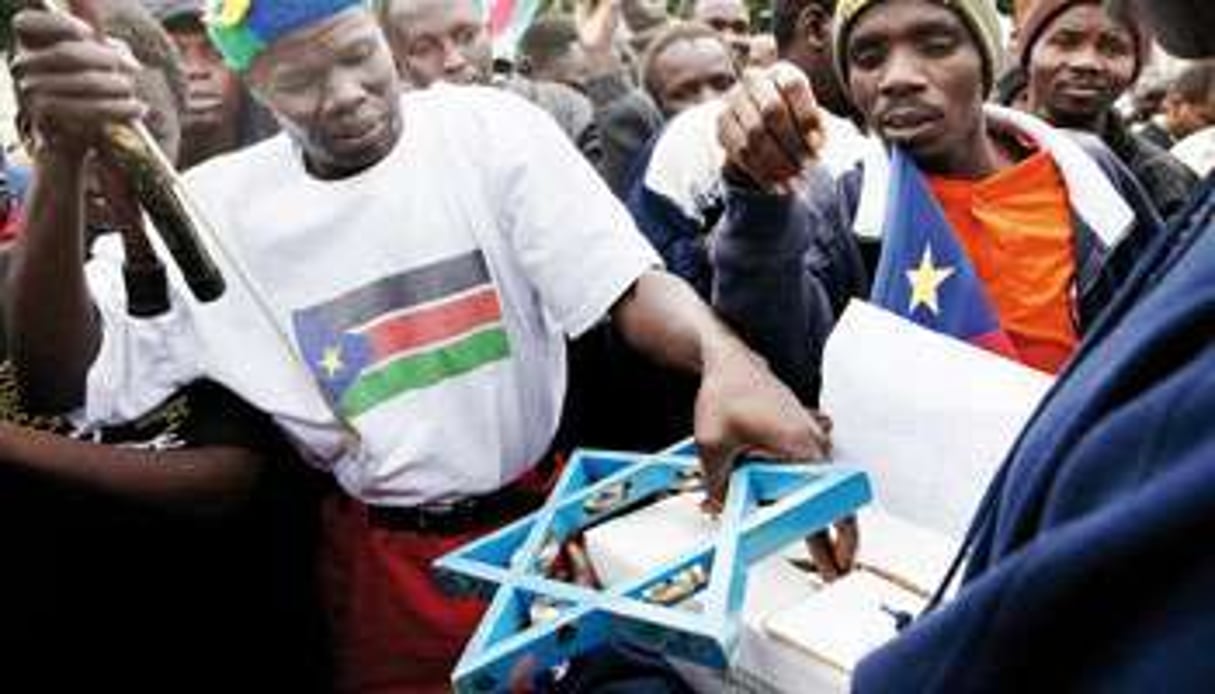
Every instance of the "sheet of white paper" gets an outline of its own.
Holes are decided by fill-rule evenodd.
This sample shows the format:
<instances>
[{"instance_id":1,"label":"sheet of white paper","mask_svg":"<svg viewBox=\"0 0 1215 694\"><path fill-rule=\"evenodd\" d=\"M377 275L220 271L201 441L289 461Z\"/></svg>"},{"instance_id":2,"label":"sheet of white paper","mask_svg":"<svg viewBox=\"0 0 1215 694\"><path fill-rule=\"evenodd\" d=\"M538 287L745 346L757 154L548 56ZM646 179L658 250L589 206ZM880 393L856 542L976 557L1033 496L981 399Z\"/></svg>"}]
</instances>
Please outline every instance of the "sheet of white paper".
<instances>
[{"instance_id":1,"label":"sheet of white paper","mask_svg":"<svg viewBox=\"0 0 1215 694\"><path fill-rule=\"evenodd\" d=\"M828 341L824 356L822 406L833 418L834 459L869 471L879 503L898 517L954 537L962 536L987 484L1052 381L1051 377L963 342L931 331L865 302L852 301Z\"/></svg>"},{"instance_id":2,"label":"sheet of white paper","mask_svg":"<svg viewBox=\"0 0 1215 694\"><path fill-rule=\"evenodd\" d=\"M918 614L926 604L924 599L864 570L853 572L789 609L775 613L766 622L767 631L782 642L789 644L809 657L819 660L843 672L851 672L864 656L897 635L896 613Z\"/></svg>"}]
</instances>

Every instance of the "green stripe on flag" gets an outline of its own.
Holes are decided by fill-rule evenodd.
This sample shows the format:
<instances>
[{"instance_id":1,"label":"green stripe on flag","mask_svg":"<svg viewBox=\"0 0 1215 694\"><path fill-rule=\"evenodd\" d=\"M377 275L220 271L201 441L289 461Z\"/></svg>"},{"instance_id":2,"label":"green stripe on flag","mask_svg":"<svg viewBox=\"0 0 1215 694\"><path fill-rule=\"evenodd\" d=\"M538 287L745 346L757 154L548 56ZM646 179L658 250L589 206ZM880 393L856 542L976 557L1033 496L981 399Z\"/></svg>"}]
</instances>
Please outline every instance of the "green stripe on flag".
<instances>
[{"instance_id":1,"label":"green stripe on flag","mask_svg":"<svg viewBox=\"0 0 1215 694\"><path fill-rule=\"evenodd\" d=\"M503 328L498 325L437 349L400 358L361 376L342 396L341 408L348 417L359 416L387 400L408 391L427 387L451 377L471 371L483 365L506 358L510 352L508 339Z\"/></svg>"}]
</instances>

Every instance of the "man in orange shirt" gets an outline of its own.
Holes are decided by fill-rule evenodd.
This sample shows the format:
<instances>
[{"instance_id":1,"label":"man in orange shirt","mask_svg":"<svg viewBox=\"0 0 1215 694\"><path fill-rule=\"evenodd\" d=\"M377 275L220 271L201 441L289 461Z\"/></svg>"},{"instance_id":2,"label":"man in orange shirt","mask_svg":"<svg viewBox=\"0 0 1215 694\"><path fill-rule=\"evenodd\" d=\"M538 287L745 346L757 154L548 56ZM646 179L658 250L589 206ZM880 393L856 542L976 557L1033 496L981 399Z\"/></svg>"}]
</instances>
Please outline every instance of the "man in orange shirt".
<instances>
[{"instance_id":1,"label":"man in orange shirt","mask_svg":"<svg viewBox=\"0 0 1215 694\"><path fill-rule=\"evenodd\" d=\"M730 185L725 219L714 243L715 305L808 401L816 398L822 342L850 297L869 297L870 277L885 278L910 293L916 272L935 272L938 289L959 283L925 245L915 246L914 263L889 268L879 249L903 225L904 201L893 194L898 162L923 183L928 206L935 210L1005 341L1005 354L1035 368L1057 372L1130 271L1145 244L1161 232L1159 217L1120 163L1095 139L1066 134L1029 115L985 104L999 60L999 31L992 0L861 0L837 5L835 42L837 71L852 101L884 145L865 157L858 169L833 180L815 164L823 139L818 108L803 76L785 67L748 75L732 93L718 130L729 157L724 173ZM898 311L928 326L949 304L911 300Z\"/></svg>"}]
</instances>

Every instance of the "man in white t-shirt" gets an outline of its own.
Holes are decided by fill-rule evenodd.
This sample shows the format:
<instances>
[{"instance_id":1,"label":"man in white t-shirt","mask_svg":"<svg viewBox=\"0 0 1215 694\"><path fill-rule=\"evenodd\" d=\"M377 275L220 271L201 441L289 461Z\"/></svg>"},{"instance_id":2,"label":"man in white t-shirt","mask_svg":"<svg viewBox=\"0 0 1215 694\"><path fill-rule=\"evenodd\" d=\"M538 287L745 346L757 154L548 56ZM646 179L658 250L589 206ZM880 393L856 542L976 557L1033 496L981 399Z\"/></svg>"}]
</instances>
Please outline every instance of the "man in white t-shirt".
<instances>
[{"instance_id":1,"label":"man in white t-shirt","mask_svg":"<svg viewBox=\"0 0 1215 694\"><path fill-rule=\"evenodd\" d=\"M161 316L139 319L126 315L119 250L101 248L85 273L80 271L80 165L98 140L100 125L143 116L132 87L130 59L76 20L33 10L15 20L19 48L15 64L39 144L28 231L17 252L10 297L14 359L42 409L84 408L84 417L101 422L135 418L181 384L206 374L273 416L308 460L331 472L345 492L324 508L321 563L340 690L425 690L442 686L482 604L438 596L427 572L432 558L522 511L544 482L540 469L557 426L564 389L564 342L609 314L629 341L660 361L702 374L694 427L710 483L719 494L732 458L748 447L789 458L817 458L827 442L816 422L684 284L657 269L660 261L589 167L542 113L515 97L477 88L442 87L401 97L392 58L373 17L360 0L286 2L218 2L208 20L212 39L259 99L277 114L285 133L248 150L213 160L192 171L186 183L218 232L210 247L228 280L228 291L212 304L193 301L176 269L170 273L172 308Z\"/></svg>"}]
</instances>

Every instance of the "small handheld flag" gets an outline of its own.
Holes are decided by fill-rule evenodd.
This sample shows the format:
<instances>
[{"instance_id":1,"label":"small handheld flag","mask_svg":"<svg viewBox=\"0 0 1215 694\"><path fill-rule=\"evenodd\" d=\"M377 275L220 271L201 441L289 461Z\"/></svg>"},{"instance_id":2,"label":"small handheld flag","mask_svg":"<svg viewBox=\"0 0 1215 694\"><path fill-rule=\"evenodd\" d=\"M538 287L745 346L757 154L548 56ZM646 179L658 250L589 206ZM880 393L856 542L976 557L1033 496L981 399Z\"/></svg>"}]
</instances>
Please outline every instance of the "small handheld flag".
<instances>
[{"instance_id":1,"label":"small handheld flag","mask_svg":"<svg viewBox=\"0 0 1215 694\"><path fill-rule=\"evenodd\" d=\"M883 233L883 245L871 298L872 302L931 330L961 339L1012 359L1018 359L1016 350L1002 327L983 283L953 232L942 210L910 156L896 147L892 153L889 193L890 197Z\"/></svg>"}]
</instances>

